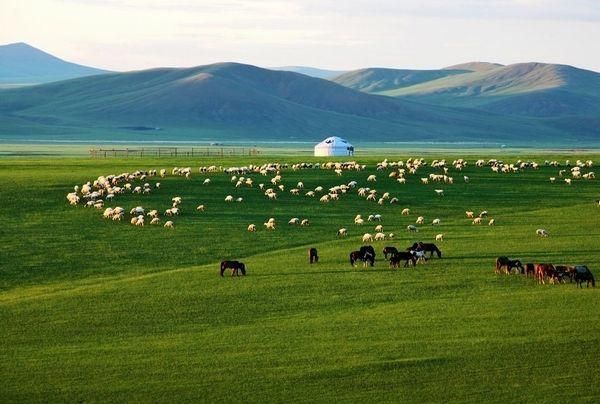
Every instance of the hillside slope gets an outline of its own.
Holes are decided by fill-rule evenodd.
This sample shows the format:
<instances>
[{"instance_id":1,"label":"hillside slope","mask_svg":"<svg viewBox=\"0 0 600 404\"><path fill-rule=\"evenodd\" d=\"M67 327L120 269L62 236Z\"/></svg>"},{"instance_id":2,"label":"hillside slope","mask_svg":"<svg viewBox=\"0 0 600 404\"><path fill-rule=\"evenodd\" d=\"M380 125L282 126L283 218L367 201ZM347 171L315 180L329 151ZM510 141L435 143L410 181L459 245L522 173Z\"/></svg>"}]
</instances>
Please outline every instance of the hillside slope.
<instances>
[{"instance_id":1,"label":"hillside slope","mask_svg":"<svg viewBox=\"0 0 600 404\"><path fill-rule=\"evenodd\" d=\"M370 93L377 93L411 86L445 77L467 73L470 71L466 70L414 70L400 69L378 68L367 68L348 72L332 78L332 81L344 86L357 90Z\"/></svg>"},{"instance_id":2,"label":"hillside slope","mask_svg":"<svg viewBox=\"0 0 600 404\"><path fill-rule=\"evenodd\" d=\"M85 66L68 62L47 53L24 43L14 43L0 46L0 84L37 84L99 74L107 73L108 71Z\"/></svg>"}]
</instances>

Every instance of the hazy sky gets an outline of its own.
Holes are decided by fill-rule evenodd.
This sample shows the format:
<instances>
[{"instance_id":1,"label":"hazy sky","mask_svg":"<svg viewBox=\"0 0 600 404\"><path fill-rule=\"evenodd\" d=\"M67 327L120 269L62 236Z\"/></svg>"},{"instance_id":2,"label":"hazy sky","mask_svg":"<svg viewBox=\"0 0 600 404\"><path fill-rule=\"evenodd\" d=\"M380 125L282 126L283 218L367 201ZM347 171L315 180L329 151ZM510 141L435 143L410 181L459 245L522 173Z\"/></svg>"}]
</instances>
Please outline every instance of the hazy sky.
<instances>
[{"instance_id":1,"label":"hazy sky","mask_svg":"<svg viewBox=\"0 0 600 404\"><path fill-rule=\"evenodd\" d=\"M412 68L436 68L469 61L488 61L506 64L531 61L571 64L600 72L600 0L280 0L29 0L0 0L0 44L26 42L69 61L116 70L127 70L163 66L189 66L224 61L235 61L263 66L307 65L324 68L345 69L372 66Z\"/></svg>"}]
</instances>

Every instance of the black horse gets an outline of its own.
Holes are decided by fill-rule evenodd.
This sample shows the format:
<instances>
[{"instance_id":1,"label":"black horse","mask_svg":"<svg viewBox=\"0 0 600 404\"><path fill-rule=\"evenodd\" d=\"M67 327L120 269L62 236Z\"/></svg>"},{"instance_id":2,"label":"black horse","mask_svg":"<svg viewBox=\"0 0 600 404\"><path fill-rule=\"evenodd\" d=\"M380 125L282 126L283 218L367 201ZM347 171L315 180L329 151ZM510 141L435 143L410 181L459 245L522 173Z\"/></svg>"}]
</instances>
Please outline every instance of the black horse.
<instances>
[{"instance_id":1,"label":"black horse","mask_svg":"<svg viewBox=\"0 0 600 404\"><path fill-rule=\"evenodd\" d=\"M362 246L359 251L354 251L350 253L350 262L353 267L358 260L363 261L363 267L370 263L370 266L374 266L375 258L375 254L374 250L372 246Z\"/></svg>"},{"instance_id":2,"label":"black horse","mask_svg":"<svg viewBox=\"0 0 600 404\"><path fill-rule=\"evenodd\" d=\"M226 260L221 262L220 271L220 275L224 277L224 271L227 269L232 269L232 276L239 276L239 272L241 271L242 275L246 276L246 268L244 263L237 261L230 261Z\"/></svg>"},{"instance_id":3,"label":"black horse","mask_svg":"<svg viewBox=\"0 0 600 404\"><path fill-rule=\"evenodd\" d=\"M520 260L516 259L517 260L510 260L508 257L502 256L497 258L496 262L495 273L498 274L500 273L502 268L505 267L505 274L509 274L513 268L517 268L520 272L522 274L526 271L522 264Z\"/></svg>"},{"instance_id":4,"label":"black horse","mask_svg":"<svg viewBox=\"0 0 600 404\"><path fill-rule=\"evenodd\" d=\"M392 256L399 251L396 248L392 246L388 246L383 249L383 253L386 260L388 259L388 255Z\"/></svg>"},{"instance_id":5,"label":"black horse","mask_svg":"<svg viewBox=\"0 0 600 404\"><path fill-rule=\"evenodd\" d=\"M406 250L409 251L421 251L428 252L430 253L429 258L431 258L435 252L439 259L440 257L441 259L442 255L441 251L435 244L431 243L416 242L412 246L407 248Z\"/></svg>"},{"instance_id":6,"label":"black horse","mask_svg":"<svg viewBox=\"0 0 600 404\"><path fill-rule=\"evenodd\" d=\"M520 273L525 274L526 278L527 276L528 278L530 273L533 278L535 275L535 265L532 263L527 263L523 265L524 269L524 270Z\"/></svg>"},{"instance_id":7,"label":"black horse","mask_svg":"<svg viewBox=\"0 0 600 404\"><path fill-rule=\"evenodd\" d=\"M405 260L404 267L408 267L409 261L412 262L413 266L415 266L417 260L415 256L412 252L401 251L392 255L390 259L390 267L397 268L400 262L400 261Z\"/></svg>"},{"instance_id":8,"label":"black horse","mask_svg":"<svg viewBox=\"0 0 600 404\"><path fill-rule=\"evenodd\" d=\"M587 266L575 266L574 278L578 287L582 288L582 283L586 281L586 286L589 287L590 283L595 288L595 280L593 275Z\"/></svg>"},{"instance_id":9,"label":"black horse","mask_svg":"<svg viewBox=\"0 0 600 404\"><path fill-rule=\"evenodd\" d=\"M317 263L319 258L318 256L317 249L313 247L308 250L309 260L309 262L310 264Z\"/></svg>"}]
</instances>

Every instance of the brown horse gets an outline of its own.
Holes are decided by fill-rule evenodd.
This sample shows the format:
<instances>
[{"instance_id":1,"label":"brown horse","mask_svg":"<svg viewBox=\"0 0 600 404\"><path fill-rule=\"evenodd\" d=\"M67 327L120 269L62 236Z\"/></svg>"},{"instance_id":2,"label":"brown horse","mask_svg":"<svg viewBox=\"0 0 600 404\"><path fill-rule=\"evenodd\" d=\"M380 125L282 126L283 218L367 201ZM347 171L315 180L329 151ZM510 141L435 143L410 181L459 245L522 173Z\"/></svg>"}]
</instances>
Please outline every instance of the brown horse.
<instances>
[{"instance_id":1,"label":"brown horse","mask_svg":"<svg viewBox=\"0 0 600 404\"><path fill-rule=\"evenodd\" d=\"M400 251L392 255L389 262L390 266L390 268L397 268L399 265L400 261L405 261L404 266L405 267L409 266L409 261L412 262L413 267L416 266L416 262L417 260L416 256L411 252L404 251Z\"/></svg>"},{"instance_id":2,"label":"brown horse","mask_svg":"<svg viewBox=\"0 0 600 404\"><path fill-rule=\"evenodd\" d=\"M504 273L508 275L514 267L521 271L519 272L523 274L525 270L520 260L516 259L517 260L510 260L508 257L502 256L497 258L496 262L495 273L498 274L500 273L502 268L504 267Z\"/></svg>"},{"instance_id":3,"label":"brown horse","mask_svg":"<svg viewBox=\"0 0 600 404\"><path fill-rule=\"evenodd\" d=\"M552 264L544 263L539 264L535 264L535 276L538 283L545 284L545 278L548 277L549 279L549 283L553 284L558 282L558 274L556 270Z\"/></svg>"},{"instance_id":4,"label":"brown horse","mask_svg":"<svg viewBox=\"0 0 600 404\"><path fill-rule=\"evenodd\" d=\"M525 267L524 273L526 277L529 277L530 273L533 278L535 275L535 265L532 263L528 263L524 264L524 269Z\"/></svg>"}]
</instances>

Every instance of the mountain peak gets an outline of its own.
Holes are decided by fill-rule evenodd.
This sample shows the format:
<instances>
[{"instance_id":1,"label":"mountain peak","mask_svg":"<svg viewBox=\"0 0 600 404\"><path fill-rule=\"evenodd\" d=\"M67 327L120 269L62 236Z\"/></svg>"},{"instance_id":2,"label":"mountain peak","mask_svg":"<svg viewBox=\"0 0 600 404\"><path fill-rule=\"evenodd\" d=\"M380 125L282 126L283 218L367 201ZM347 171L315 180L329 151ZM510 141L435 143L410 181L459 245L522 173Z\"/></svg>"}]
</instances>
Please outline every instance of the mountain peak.
<instances>
[{"instance_id":1,"label":"mountain peak","mask_svg":"<svg viewBox=\"0 0 600 404\"><path fill-rule=\"evenodd\" d=\"M474 61L450 66L441 69L444 70L466 70L476 72L481 72L488 71L505 66L501 64L486 62Z\"/></svg>"}]
</instances>

